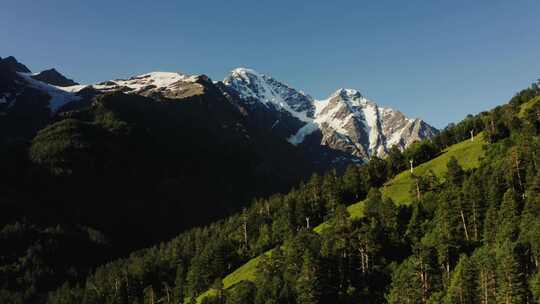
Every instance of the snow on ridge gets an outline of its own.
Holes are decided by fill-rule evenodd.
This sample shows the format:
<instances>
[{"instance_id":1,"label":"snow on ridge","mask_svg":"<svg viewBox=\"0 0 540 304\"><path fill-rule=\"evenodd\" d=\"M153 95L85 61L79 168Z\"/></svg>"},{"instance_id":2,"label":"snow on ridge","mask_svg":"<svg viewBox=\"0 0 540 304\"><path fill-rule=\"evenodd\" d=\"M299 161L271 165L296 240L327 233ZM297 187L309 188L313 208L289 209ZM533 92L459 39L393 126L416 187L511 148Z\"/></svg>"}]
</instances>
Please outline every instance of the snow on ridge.
<instances>
[{"instance_id":1,"label":"snow on ridge","mask_svg":"<svg viewBox=\"0 0 540 304\"><path fill-rule=\"evenodd\" d=\"M252 75L256 76L261 77L262 75L252 69L243 67L239 67L237 68L236 68L231 71L231 75L235 75L236 76L240 75L243 76L251 74Z\"/></svg>"},{"instance_id":2,"label":"snow on ridge","mask_svg":"<svg viewBox=\"0 0 540 304\"><path fill-rule=\"evenodd\" d=\"M317 123L313 122L308 122L302 127L294 134L287 138L287 141L294 145L298 145L304 141L305 137L319 129L319 125Z\"/></svg>"},{"instance_id":3,"label":"snow on ridge","mask_svg":"<svg viewBox=\"0 0 540 304\"><path fill-rule=\"evenodd\" d=\"M167 88L179 82L195 82L199 76L194 75L194 76L173 72L164 72L156 71L131 77L128 79L116 79L92 85L95 89L110 89L115 86L121 86L129 88L136 91L152 86L159 88Z\"/></svg>"},{"instance_id":4,"label":"snow on ridge","mask_svg":"<svg viewBox=\"0 0 540 304\"><path fill-rule=\"evenodd\" d=\"M60 87L54 86L38 80L33 79L31 73L22 73L18 72L18 75L22 77L29 85L29 86L44 92L50 96L49 105L52 112L55 112L61 107L69 102L74 101L81 99L82 98L69 91L63 89L65 88L60 89Z\"/></svg>"},{"instance_id":5,"label":"snow on ridge","mask_svg":"<svg viewBox=\"0 0 540 304\"><path fill-rule=\"evenodd\" d=\"M89 85L75 85L71 86L64 87L60 86L53 86L60 90L71 93L77 93L83 89L87 87L89 87Z\"/></svg>"},{"instance_id":6,"label":"snow on ridge","mask_svg":"<svg viewBox=\"0 0 540 304\"><path fill-rule=\"evenodd\" d=\"M270 77L248 68L236 68L225 78L223 82L237 91L242 99L249 104L259 102L267 107L277 108L287 112L304 123L295 133L287 138L292 145L300 145L308 135L319 130L326 134L333 134L349 144L356 146L360 155L372 155L383 156L392 144L398 144L401 148L409 142L411 138L416 136L408 131L417 120L409 118L398 111L391 108L381 107L365 97L357 89L343 88L338 89L325 99L319 100L313 99L308 95Z\"/></svg>"},{"instance_id":7,"label":"snow on ridge","mask_svg":"<svg viewBox=\"0 0 540 304\"><path fill-rule=\"evenodd\" d=\"M351 99L356 98L362 97L362 95L359 91L355 89L345 88L339 88L339 89L332 93L329 98L330 99L340 96Z\"/></svg>"},{"instance_id":8,"label":"snow on ridge","mask_svg":"<svg viewBox=\"0 0 540 304\"><path fill-rule=\"evenodd\" d=\"M298 119L306 123L311 122L312 118L309 117L307 110L299 111L293 108L285 99L288 93L292 91L311 101L311 97L300 91L294 89L286 84L279 82L268 76L259 73L252 69L246 68L237 68L232 70L228 76L224 80L225 84L234 88L244 100L251 98L258 100L268 107L271 104L285 110Z\"/></svg>"},{"instance_id":9,"label":"snow on ridge","mask_svg":"<svg viewBox=\"0 0 540 304\"><path fill-rule=\"evenodd\" d=\"M372 104L367 104L366 106L361 108L361 109L365 123L364 126L365 130L369 137L369 147L371 153L373 150L377 146L379 137L379 124L378 126L379 118L379 109L376 105Z\"/></svg>"}]
</instances>

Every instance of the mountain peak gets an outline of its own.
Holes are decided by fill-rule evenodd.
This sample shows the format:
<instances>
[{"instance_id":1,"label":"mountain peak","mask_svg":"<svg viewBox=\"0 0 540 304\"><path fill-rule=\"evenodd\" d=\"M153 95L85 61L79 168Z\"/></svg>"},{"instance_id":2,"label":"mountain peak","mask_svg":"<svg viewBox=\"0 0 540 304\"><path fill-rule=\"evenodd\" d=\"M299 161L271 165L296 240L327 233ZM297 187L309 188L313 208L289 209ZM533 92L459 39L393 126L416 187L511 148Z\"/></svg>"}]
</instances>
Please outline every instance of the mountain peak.
<instances>
[{"instance_id":1,"label":"mountain peak","mask_svg":"<svg viewBox=\"0 0 540 304\"><path fill-rule=\"evenodd\" d=\"M52 68L52 69L45 70L36 75L32 75L31 77L35 79L52 85L64 87L73 86L79 84L70 79L66 78L66 77L56 70L57 69Z\"/></svg>"},{"instance_id":2,"label":"mountain peak","mask_svg":"<svg viewBox=\"0 0 540 304\"><path fill-rule=\"evenodd\" d=\"M252 69L244 67L240 67L233 69L231 72L232 75L245 75L249 74L257 76L261 76L258 72Z\"/></svg>"},{"instance_id":3,"label":"mountain peak","mask_svg":"<svg viewBox=\"0 0 540 304\"><path fill-rule=\"evenodd\" d=\"M321 140L314 145L323 145L350 154L357 159L366 160L373 156L383 156L393 144L403 149L415 140L432 137L436 130L427 124L419 126L417 121L406 117L398 111L388 108L383 108L363 96L358 90L349 88L340 88L330 95L328 99L315 101L308 95L268 76L247 68L236 68L222 81L225 85L235 90L250 110L260 115L259 111L277 112L282 114L275 114L270 129L278 125L288 124L290 134L286 140L295 145L299 145L312 133L320 131ZM291 119L287 118L288 113Z\"/></svg>"},{"instance_id":4,"label":"mountain peak","mask_svg":"<svg viewBox=\"0 0 540 304\"><path fill-rule=\"evenodd\" d=\"M363 97L361 93L357 90L356 89L344 88L340 88L333 93L330 98L338 97L339 96L344 99L354 99L361 98Z\"/></svg>"},{"instance_id":5,"label":"mountain peak","mask_svg":"<svg viewBox=\"0 0 540 304\"><path fill-rule=\"evenodd\" d=\"M1 59L0 59L1 64L2 63L8 65L10 69L16 72L25 73L31 73L31 71L23 64L19 62L18 62L16 58L12 56L11 56Z\"/></svg>"},{"instance_id":6,"label":"mountain peak","mask_svg":"<svg viewBox=\"0 0 540 304\"><path fill-rule=\"evenodd\" d=\"M254 105L259 102L268 107L272 107L276 109L282 109L288 111L294 116L304 121L313 115L314 111L313 101L310 96L270 77L259 73L252 69L246 68L235 68L230 74L225 77L223 83L238 92L241 98Z\"/></svg>"}]
</instances>

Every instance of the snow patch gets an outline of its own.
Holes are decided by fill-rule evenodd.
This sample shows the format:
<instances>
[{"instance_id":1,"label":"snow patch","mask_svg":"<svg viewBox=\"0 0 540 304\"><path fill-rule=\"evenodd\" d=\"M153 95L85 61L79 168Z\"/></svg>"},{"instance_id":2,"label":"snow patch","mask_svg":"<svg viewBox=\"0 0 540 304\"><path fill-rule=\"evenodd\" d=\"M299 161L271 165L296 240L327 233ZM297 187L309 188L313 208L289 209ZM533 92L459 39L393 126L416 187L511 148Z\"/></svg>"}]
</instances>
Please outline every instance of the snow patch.
<instances>
[{"instance_id":1,"label":"snow patch","mask_svg":"<svg viewBox=\"0 0 540 304\"><path fill-rule=\"evenodd\" d=\"M53 86L60 90L71 93L77 93L83 89L90 86L87 85L75 85L71 86L64 87L60 86Z\"/></svg>"},{"instance_id":2,"label":"snow patch","mask_svg":"<svg viewBox=\"0 0 540 304\"><path fill-rule=\"evenodd\" d=\"M378 113L378 108L371 104L367 104L365 107L361 108L362 113L366 123L364 124L366 133L369 137L369 148L371 152L375 149L378 143L379 134L378 121L379 118Z\"/></svg>"},{"instance_id":3,"label":"snow patch","mask_svg":"<svg viewBox=\"0 0 540 304\"><path fill-rule=\"evenodd\" d=\"M39 81L32 78L32 74L28 73L18 73L28 84L29 86L44 92L50 96L49 105L52 112L56 112L60 108L66 104L73 101L80 100L80 97L70 92L62 90L55 86L50 85L44 82Z\"/></svg>"},{"instance_id":4,"label":"snow patch","mask_svg":"<svg viewBox=\"0 0 540 304\"><path fill-rule=\"evenodd\" d=\"M297 145L304 141L305 137L319 129L319 127L316 123L312 122L310 122L305 125L301 128L293 135L286 139L292 144Z\"/></svg>"},{"instance_id":5,"label":"snow patch","mask_svg":"<svg viewBox=\"0 0 540 304\"><path fill-rule=\"evenodd\" d=\"M179 82L194 82L197 80L197 76L193 76L172 72L153 72L145 74L132 77L128 79L122 79L112 80L101 84L91 85L98 90L110 90L116 87L127 87L136 92L151 86L158 88L169 88L173 85Z\"/></svg>"},{"instance_id":6,"label":"snow patch","mask_svg":"<svg viewBox=\"0 0 540 304\"><path fill-rule=\"evenodd\" d=\"M251 69L245 68L235 68L224 81L225 84L231 86L236 89L242 99L248 99L252 98L258 100L268 107L270 103L274 105L279 109L283 109L295 117L304 122L309 122L313 119L308 114L308 110L300 111L295 109L287 102L286 98L294 94L298 94L302 98L310 102L312 101L312 98L300 91L297 91L285 84L279 83L270 77L259 73ZM273 85L271 84L278 84L279 86Z\"/></svg>"}]
</instances>

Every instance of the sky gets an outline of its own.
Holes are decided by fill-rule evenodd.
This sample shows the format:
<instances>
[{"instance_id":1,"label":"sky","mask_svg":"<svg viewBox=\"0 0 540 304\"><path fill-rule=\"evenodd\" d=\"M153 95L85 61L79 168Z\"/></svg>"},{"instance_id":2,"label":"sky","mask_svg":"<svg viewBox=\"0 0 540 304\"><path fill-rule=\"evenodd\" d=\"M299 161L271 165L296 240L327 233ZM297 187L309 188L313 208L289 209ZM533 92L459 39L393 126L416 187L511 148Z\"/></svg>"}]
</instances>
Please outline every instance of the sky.
<instances>
[{"instance_id":1,"label":"sky","mask_svg":"<svg viewBox=\"0 0 540 304\"><path fill-rule=\"evenodd\" d=\"M353 88L380 105L393 107L412 117L419 117L438 128L508 101L511 96L540 77L540 0L501 0L456 0L300 1L173 0L133 1L71 0L67 1L3 0L0 11L0 57L13 55L35 72L54 67L67 76L81 83L94 83L110 79L123 78L152 71L176 71L191 74L205 74L216 80L222 80L229 71L237 67L248 67L302 90L320 100L340 88Z\"/></svg>"}]
</instances>

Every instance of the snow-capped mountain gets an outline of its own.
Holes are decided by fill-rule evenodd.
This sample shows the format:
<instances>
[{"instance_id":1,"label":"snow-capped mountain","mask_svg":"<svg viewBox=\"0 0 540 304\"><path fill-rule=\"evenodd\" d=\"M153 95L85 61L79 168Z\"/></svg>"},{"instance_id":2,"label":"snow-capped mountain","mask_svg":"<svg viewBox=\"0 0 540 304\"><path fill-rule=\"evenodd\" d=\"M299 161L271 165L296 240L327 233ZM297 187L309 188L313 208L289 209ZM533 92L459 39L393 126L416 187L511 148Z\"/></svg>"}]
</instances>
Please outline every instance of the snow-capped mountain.
<instances>
[{"instance_id":1,"label":"snow-capped mountain","mask_svg":"<svg viewBox=\"0 0 540 304\"><path fill-rule=\"evenodd\" d=\"M226 85L236 90L242 99L249 103L261 102L268 107L274 107L278 109L285 109L294 116L304 121L314 118L313 117L315 109L312 97L294 89L266 75L259 74L253 70L244 68L237 68L230 73L223 81Z\"/></svg>"},{"instance_id":2,"label":"snow-capped mountain","mask_svg":"<svg viewBox=\"0 0 540 304\"><path fill-rule=\"evenodd\" d=\"M300 148L310 160L323 166L365 161L374 156L384 156L390 148L395 145L402 149L415 141L431 137L438 131L420 119L411 119L394 109L382 107L364 97L360 92L350 89L339 89L324 100L316 100L309 95L271 77L245 68L234 69L222 82L213 82L206 76L167 72L155 72L134 76L127 79L117 79L89 85L80 85L65 77L53 68L40 73L31 73L29 69L12 57L0 59L0 111L14 112L18 111L39 113L40 118L35 120L44 122L57 113L90 105L94 96L114 92L140 95L161 102L204 97L205 100L215 100L214 106L220 107L219 102L225 102L233 105L244 119L249 128L267 133Z\"/></svg>"},{"instance_id":3,"label":"snow-capped mountain","mask_svg":"<svg viewBox=\"0 0 540 304\"><path fill-rule=\"evenodd\" d=\"M26 66L20 63L13 57L8 57L3 59L0 58L0 104L4 104L4 106L10 107L14 106L17 101L24 103L30 103L39 104L46 103L51 113L55 112L64 105L70 102L75 101L81 98L71 92L75 87L80 88L84 86L77 86L75 82L66 78L54 69L47 70L40 73L33 74ZM34 101L26 101L31 98ZM67 87L61 85L72 85Z\"/></svg>"},{"instance_id":4,"label":"snow-capped mountain","mask_svg":"<svg viewBox=\"0 0 540 304\"><path fill-rule=\"evenodd\" d=\"M267 108L281 113L281 117L289 117L289 120L296 120L296 128L290 128L286 140L295 145L305 145L307 141L312 144L314 140L307 140L308 137L317 137L318 144L336 150L343 151L357 159L364 161L373 156L384 156L391 147L395 145L402 149L406 147L415 141L430 138L438 131L420 119L410 119L397 110L381 107L364 97L357 90L349 89L340 89L324 100L315 100L310 96L270 77L245 68L236 68L222 81L226 86L238 92L239 96L248 108L259 109ZM282 119L276 116L275 124L282 124ZM264 107L256 106L261 103Z\"/></svg>"}]
</instances>

